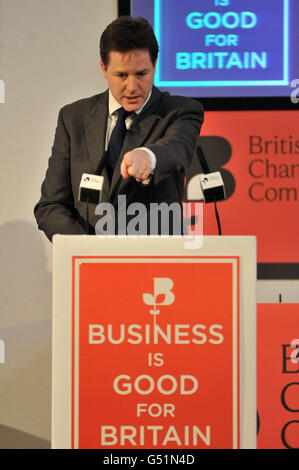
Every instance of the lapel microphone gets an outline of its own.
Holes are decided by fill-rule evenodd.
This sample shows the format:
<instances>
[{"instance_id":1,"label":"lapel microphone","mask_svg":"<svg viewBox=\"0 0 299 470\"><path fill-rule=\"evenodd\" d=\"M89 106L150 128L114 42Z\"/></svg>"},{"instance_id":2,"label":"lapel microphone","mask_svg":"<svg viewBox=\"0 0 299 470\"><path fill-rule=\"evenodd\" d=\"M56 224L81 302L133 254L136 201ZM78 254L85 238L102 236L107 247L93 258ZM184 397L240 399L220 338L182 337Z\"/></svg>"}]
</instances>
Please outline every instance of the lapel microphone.
<instances>
[{"instance_id":1,"label":"lapel microphone","mask_svg":"<svg viewBox=\"0 0 299 470\"><path fill-rule=\"evenodd\" d=\"M131 134L133 135L137 134L140 130L139 122L139 118L137 114L134 112L131 113L132 122L129 128L128 130L127 128L127 134Z\"/></svg>"},{"instance_id":2,"label":"lapel microphone","mask_svg":"<svg viewBox=\"0 0 299 470\"><path fill-rule=\"evenodd\" d=\"M130 127L127 131L127 134L136 135L140 130L139 122L136 122L136 123L133 121Z\"/></svg>"}]
</instances>

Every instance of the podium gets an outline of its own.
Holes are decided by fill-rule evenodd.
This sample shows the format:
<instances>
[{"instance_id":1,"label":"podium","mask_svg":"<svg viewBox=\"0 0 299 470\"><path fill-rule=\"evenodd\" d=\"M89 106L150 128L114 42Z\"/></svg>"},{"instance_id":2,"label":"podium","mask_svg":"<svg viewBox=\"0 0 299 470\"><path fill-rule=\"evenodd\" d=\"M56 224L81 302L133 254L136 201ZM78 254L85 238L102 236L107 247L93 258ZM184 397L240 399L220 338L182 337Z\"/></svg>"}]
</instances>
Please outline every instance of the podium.
<instances>
[{"instance_id":1,"label":"podium","mask_svg":"<svg viewBox=\"0 0 299 470\"><path fill-rule=\"evenodd\" d=\"M215 236L195 237L190 241L189 237L129 237L65 236L55 235L53 245L52 415L52 448L79 449L231 449L256 448L256 237Z\"/></svg>"}]
</instances>

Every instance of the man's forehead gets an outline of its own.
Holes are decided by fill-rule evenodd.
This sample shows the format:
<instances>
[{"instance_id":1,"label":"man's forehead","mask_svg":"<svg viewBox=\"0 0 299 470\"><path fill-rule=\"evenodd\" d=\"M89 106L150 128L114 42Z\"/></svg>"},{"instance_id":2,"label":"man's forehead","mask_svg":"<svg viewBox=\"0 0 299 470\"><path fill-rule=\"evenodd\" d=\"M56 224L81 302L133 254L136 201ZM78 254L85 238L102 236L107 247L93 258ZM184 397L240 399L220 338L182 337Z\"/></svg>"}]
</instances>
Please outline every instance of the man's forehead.
<instances>
[{"instance_id":1,"label":"man's forehead","mask_svg":"<svg viewBox=\"0 0 299 470\"><path fill-rule=\"evenodd\" d=\"M108 59L108 66L117 67L130 67L134 66L144 68L150 67L152 64L149 52L148 50L139 49L136 49L125 52L115 51L110 51Z\"/></svg>"}]
</instances>

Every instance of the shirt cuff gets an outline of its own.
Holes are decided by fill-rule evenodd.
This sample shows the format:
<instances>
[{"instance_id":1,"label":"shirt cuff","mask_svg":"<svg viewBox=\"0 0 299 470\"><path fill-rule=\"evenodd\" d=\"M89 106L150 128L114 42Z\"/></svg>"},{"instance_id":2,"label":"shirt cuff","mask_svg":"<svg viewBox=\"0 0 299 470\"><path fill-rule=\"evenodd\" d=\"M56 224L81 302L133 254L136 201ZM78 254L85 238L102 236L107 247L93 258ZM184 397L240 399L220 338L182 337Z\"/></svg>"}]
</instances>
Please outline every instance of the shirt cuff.
<instances>
[{"instance_id":1,"label":"shirt cuff","mask_svg":"<svg viewBox=\"0 0 299 470\"><path fill-rule=\"evenodd\" d=\"M154 153L149 149L146 147L140 147L135 149L136 150L142 150L146 152L147 152L151 159L151 164L152 172L153 172L156 166L156 157Z\"/></svg>"}]
</instances>

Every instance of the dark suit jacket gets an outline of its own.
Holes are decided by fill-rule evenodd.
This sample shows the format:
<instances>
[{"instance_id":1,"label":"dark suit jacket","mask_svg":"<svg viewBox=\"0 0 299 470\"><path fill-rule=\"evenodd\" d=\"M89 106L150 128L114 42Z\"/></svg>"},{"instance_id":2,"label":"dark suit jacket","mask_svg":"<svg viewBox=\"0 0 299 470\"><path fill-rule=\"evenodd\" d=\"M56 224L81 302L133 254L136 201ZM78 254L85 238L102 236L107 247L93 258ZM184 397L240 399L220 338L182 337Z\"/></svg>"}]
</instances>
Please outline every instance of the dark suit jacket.
<instances>
[{"instance_id":1,"label":"dark suit jacket","mask_svg":"<svg viewBox=\"0 0 299 470\"><path fill-rule=\"evenodd\" d=\"M101 201L116 204L118 194L126 195L127 205L136 202L142 202L148 207L151 202L160 203L182 202L185 172L191 161L196 138L199 134L203 119L203 109L200 103L191 99L160 92L157 88L153 87L150 99L142 111L133 122L126 136L121 153L114 171L111 184L105 171L102 173L105 177ZM60 110L54 143L45 179L41 189L41 197L34 210L39 229L43 230L50 240L54 234L85 234L86 204L78 201L78 191L82 173L96 174L105 152L105 142L108 108L108 91L89 98L80 100L64 107ZM155 171L148 185L141 184L131 177L123 179L120 173L120 165L123 155L128 151L144 145L154 152L157 161ZM90 233L94 233L94 227L99 217L95 215L95 204L89 204Z\"/></svg>"}]
</instances>

